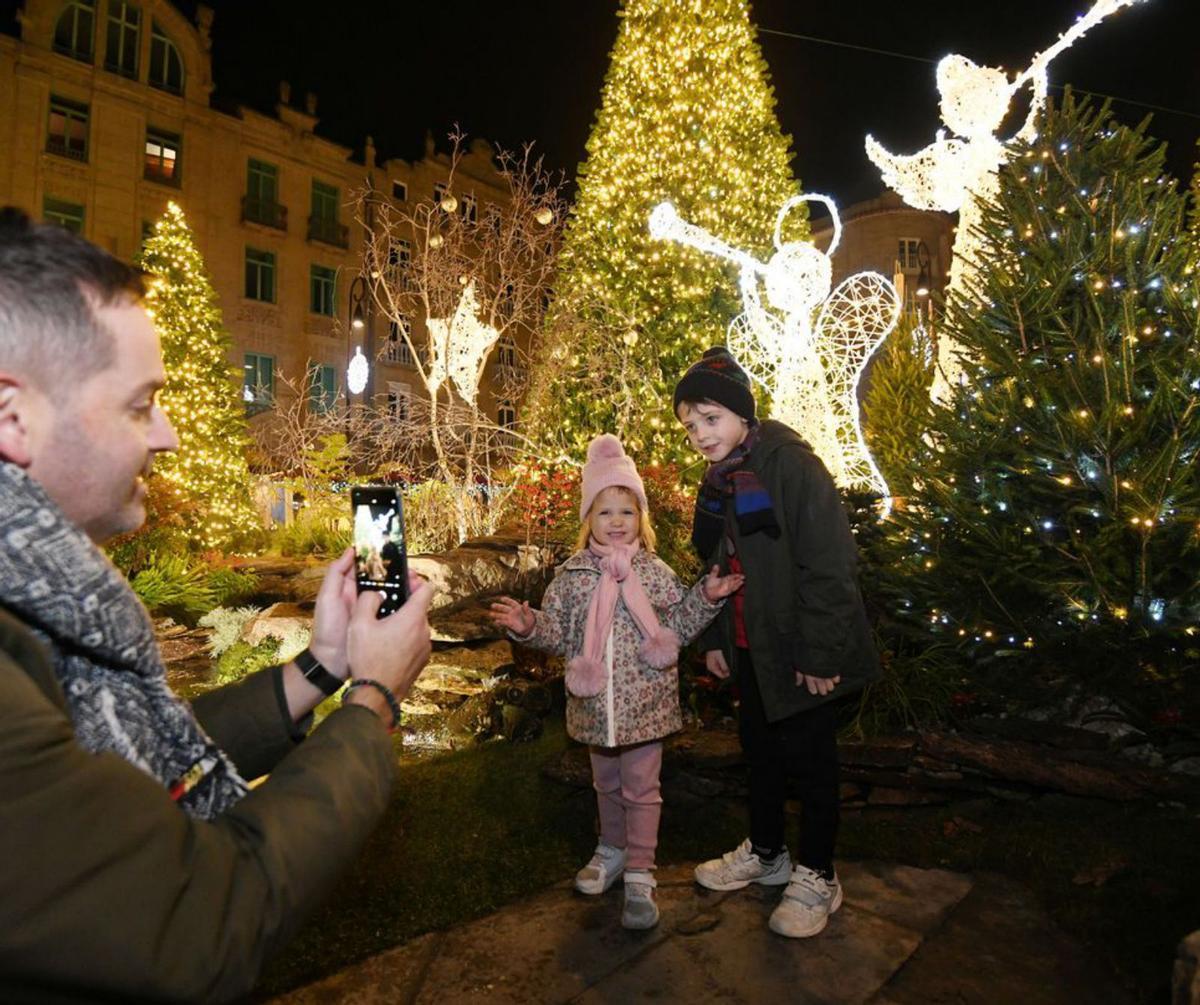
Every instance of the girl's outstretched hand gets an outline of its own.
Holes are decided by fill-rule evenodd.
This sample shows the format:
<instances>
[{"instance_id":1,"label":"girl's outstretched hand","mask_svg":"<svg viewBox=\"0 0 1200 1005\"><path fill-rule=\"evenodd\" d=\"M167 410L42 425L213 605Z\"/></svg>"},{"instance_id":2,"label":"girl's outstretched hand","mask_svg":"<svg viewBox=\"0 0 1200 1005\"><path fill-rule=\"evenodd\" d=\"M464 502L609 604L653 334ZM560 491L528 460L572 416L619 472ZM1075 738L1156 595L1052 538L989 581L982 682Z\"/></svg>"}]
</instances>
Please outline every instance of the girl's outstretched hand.
<instances>
[{"instance_id":1,"label":"girl's outstretched hand","mask_svg":"<svg viewBox=\"0 0 1200 1005\"><path fill-rule=\"evenodd\" d=\"M500 598L490 605L490 618L497 625L505 628L519 636L527 636L531 634L536 624L533 611L527 602L520 603L506 596Z\"/></svg>"},{"instance_id":2,"label":"girl's outstretched hand","mask_svg":"<svg viewBox=\"0 0 1200 1005\"><path fill-rule=\"evenodd\" d=\"M706 600L710 603L715 603L737 592L745 582L742 574L719 575L719 567L715 564L704 579L702 588Z\"/></svg>"}]
</instances>

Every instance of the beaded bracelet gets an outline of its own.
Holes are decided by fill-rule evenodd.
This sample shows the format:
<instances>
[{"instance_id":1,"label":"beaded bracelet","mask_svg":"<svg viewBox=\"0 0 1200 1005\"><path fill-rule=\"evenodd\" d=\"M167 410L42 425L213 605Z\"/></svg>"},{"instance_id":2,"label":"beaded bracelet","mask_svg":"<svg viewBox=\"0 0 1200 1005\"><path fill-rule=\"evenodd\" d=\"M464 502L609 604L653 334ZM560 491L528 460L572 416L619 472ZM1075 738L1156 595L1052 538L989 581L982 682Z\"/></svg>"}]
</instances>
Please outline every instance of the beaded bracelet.
<instances>
[{"instance_id":1,"label":"beaded bracelet","mask_svg":"<svg viewBox=\"0 0 1200 1005\"><path fill-rule=\"evenodd\" d=\"M402 712L400 704L392 690L377 680L366 678L353 678L348 681L346 689L343 694L342 705L346 704L348 699L354 688L362 686L372 687L383 695L391 712L393 720L388 732L394 732L400 725Z\"/></svg>"}]
</instances>

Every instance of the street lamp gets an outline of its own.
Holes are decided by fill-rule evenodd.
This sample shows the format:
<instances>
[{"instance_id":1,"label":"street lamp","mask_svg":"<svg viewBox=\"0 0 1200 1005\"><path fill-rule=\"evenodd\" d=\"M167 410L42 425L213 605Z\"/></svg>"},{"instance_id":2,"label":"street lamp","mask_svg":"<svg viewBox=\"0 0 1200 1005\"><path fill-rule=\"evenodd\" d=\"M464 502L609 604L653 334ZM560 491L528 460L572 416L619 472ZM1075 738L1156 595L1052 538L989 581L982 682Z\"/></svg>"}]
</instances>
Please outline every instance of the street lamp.
<instances>
[{"instance_id":1,"label":"street lamp","mask_svg":"<svg viewBox=\"0 0 1200 1005\"><path fill-rule=\"evenodd\" d=\"M351 330L356 333L367 327L365 313L369 308L367 282L366 277L361 274L351 283L348 294L348 302ZM362 393L368 386L370 375L369 361L363 354L360 346L356 345L354 355L349 359L346 374L348 395L347 400L348 413L350 406L349 394ZM367 330L367 341L369 346L371 331Z\"/></svg>"}]
</instances>

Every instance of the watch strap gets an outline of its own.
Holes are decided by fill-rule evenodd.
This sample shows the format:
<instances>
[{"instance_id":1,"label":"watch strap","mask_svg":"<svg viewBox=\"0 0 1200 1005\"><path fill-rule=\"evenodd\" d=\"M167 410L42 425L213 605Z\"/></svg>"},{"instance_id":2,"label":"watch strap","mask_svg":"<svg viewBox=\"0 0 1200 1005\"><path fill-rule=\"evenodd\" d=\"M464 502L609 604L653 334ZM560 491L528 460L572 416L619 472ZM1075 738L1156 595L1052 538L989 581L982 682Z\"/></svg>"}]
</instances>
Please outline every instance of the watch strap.
<instances>
[{"instance_id":1,"label":"watch strap","mask_svg":"<svg viewBox=\"0 0 1200 1005\"><path fill-rule=\"evenodd\" d=\"M315 657L307 647L306 648L293 659L300 670L303 677L311 684L328 696L336 694L346 682L331 674Z\"/></svg>"}]
</instances>

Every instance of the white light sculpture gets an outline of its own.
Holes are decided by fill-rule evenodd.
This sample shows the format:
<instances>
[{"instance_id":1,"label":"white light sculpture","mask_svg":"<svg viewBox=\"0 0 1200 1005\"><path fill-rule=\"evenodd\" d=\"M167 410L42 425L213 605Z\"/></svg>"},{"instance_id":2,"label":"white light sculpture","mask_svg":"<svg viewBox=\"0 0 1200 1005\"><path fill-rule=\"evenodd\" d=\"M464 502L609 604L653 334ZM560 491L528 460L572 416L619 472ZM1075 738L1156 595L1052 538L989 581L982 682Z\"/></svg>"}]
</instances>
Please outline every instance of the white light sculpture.
<instances>
[{"instance_id":1,"label":"white light sculpture","mask_svg":"<svg viewBox=\"0 0 1200 1005\"><path fill-rule=\"evenodd\" d=\"M841 238L841 225L834 202L823 194L789 198L778 213L774 233L775 253L766 265L680 218L671 203L659 204L650 217L650 235L677 242L736 263L740 270L740 285L745 311L729 325L729 350L772 395L774 416L794 427L813 447L840 486L869 488L885 498L885 509L890 509L889 490L864 441L859 418L858 384L868 360L896 324L902 306L893 283L875 272L853 274L833 289L831 256ZM788 213L803 201L821 201L830 209L834 235L827 253L808 242L782 242L781 226ZM760 293L760 282L765 288L767 307Z\"/></svg>"},{"instance_id":2,"label":"white light sculpture","mask_svg":"<svg viewBox=\"0 0 1200 1005\"><path fill-rule=\"evenodd\" d=\"M347 368L347 389L354 394L360 394L366 387L369 373L369 364L360 347L356 346L355 353Z\"/></svg>"},{"instance_id":3,"label":"white light sculpture","mask_svg":"<svg viewBox=\"0 0 1200 1005\"><path fill-rule=\"evenodd\" d=\"M881 171L882 180L914 208L960 213L952 257L947 297L972 294L979 268L979 227L982 221L982 206L999 192L998 170L1010 155L1010 142L1031 139L1036 135L1036 119L1045 104L1048 88L1047 68L1051 60L1110 14L1144 0L1100 0L1011 82L1003 69L980 66L964 56L955 54L944 57L937 66L936 77L942 121L956 137L946 138L946 130L939 130L934 142L914 155L896 155L883 148L870 134L865 138L868 157ZM934 401L945 404L952 386L963 382L962 347L944 334L939 334L937 355L938 363L931 395ZM1027 82L1032 89L1030 108L1024 123L1007 141L995 136L1015 95Z\"/></svg>"},{"instance_id":4,"label":"white light sculpture","mask_svg":"<svg viewBox=\"0 0 1200 1005\"><path fill-rule=\"evenodd\" d=\"M427 384L432 395L448 377L465 401L472 405L476 405L480 378L484 360L499 337L499 330L482 322L478 317L479 308L475 292L475 282L472 278L467 284L453 316L447 319L429 319L427 325L430 339L431 355Z\"/></svg>"}]
</instances>

